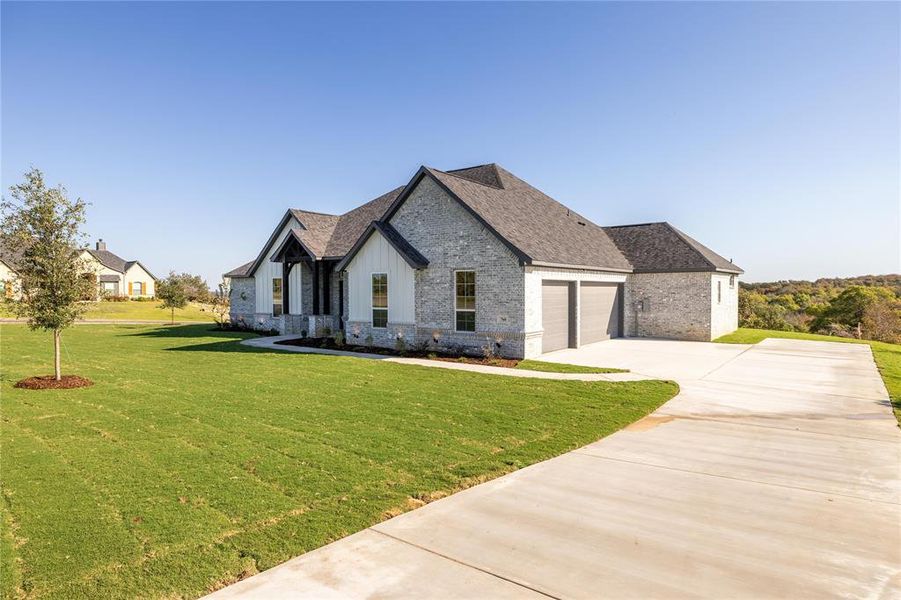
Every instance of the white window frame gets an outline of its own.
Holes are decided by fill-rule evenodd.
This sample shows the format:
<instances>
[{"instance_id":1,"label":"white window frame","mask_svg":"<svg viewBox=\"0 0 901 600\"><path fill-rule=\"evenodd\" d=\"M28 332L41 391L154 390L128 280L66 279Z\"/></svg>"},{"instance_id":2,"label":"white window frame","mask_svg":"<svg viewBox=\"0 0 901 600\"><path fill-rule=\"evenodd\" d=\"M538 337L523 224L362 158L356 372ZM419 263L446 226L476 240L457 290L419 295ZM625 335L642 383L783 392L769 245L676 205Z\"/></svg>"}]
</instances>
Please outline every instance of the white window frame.
<instances>
[{"instance_id":1,"label":"white window frame","mask_svg":"<svg viewBox=\"0 0 901 600\"><path fill-rule=\"evenodd\" d=\"M389 320L388 316L388 312L390 304L390 282L389 275L386 271L370 272L370 310L369 312L371 328L376 329L387 329ZM372 302L373 298L373 277L377 275L384 275L385 279L385 297L386 299L384 307L375 307ZM384 310L386 314L385 322L385 326L382 327L374 325L373 310Z\"/></svg>"},{"instance_id":2,"label":"white window frame","mask_svg":"<svg viewBox=\"0 0 901 600\"><path fill-rule=\"evenodd\" d=\"M143 281L132 281L132 295L137 296L142 296L145 294L144 283ZM135 290L136 287L138 287L138 291Z\"/></svg>"},{"instance_id":3,"label":"white window frame","mask_svg":"<svg viewBox=\"0 0 901 600\"><path fill-rule=\"evenodd\" d=\"M284 314L284 286L285 284L283 278L279 277L273 277L271 281L270 292L271 290L272 308L272 316L277 317ZM280 281L280 298L278 303L275 302L275 281ZM279 313L276 314L275 310L276 304L279 308Z\"/></svg>"},{"instance_id":4,"label":"white window frame","mask_svg":"<svg viewBox=\"0 0 901 600\"><path fill-rule=\"evenodd\" d=\"M457 269L453 271L454 286L452 286L453 292L453 302L454 306L453 325L454 331L458 333L475 333L476 327L475 328L476 308L470 309L458 308L457 303L458 299L457 288L457 273L473 273L473 285L477 290L476 273L476 269ZM457 312L473 312L473 330L460 330L457 326ZM479 297L476 294L475 298Z\"/></svg>"},{"instance_id":5,"label":"white window frame","mask_svg":"<svg viewBox=\"0 0 901 600\"><path fill-rule=\"evenodd\" d=\"M718 280L717 283L717 304L721 304L722 302L722 282Z\"/></svg>"},{"instance_id":6,"label":"white window frame","mask_svg":"<svg viewBox=\"0 0 901 600\"><path fill-rule=\"evenodd\" d=\"M736 276L734 275L730 275L729 278L729 285L730 289L734 289L735 285Z\"/></svg>"}]
</instances>

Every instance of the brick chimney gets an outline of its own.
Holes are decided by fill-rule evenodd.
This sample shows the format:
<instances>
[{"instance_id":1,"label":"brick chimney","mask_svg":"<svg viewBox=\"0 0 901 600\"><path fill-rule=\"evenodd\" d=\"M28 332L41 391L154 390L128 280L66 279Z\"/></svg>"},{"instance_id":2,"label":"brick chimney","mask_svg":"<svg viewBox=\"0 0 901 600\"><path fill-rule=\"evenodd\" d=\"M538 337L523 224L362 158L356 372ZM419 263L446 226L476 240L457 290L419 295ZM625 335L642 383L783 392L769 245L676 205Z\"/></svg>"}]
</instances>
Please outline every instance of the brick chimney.
<instances>
[{"instance_id":1,"label":"brick chimney","mask_svg":"<svg viewBox=\"0 0 901 600\"><path fill-rule=\"evenodd\" d=\"M101 251L106 251L106 244L102 239L98 239L96 243L96 250Z\"/></svg>"}]
</instances>

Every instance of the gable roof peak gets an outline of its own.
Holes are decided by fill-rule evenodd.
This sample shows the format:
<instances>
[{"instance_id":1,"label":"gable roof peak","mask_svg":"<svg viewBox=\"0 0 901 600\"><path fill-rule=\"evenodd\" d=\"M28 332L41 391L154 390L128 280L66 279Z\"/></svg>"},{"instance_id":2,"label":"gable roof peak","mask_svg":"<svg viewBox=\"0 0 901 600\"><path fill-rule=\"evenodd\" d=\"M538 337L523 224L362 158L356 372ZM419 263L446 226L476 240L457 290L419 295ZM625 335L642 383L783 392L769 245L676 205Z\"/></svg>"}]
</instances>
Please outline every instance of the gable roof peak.
<instances>
[{"instance_id":1,"label":"gable roof peak","mask_svg":"<svg viewBox=\"0 0 901 600\"><path fill-rule=\"evenodd\" d=\"M500 169L496 163L488 163L486 164L444 171L437 169L430 169L437 171L483 185L505 190L504 182L501 176Z\"/></svg>"}]
</instances>

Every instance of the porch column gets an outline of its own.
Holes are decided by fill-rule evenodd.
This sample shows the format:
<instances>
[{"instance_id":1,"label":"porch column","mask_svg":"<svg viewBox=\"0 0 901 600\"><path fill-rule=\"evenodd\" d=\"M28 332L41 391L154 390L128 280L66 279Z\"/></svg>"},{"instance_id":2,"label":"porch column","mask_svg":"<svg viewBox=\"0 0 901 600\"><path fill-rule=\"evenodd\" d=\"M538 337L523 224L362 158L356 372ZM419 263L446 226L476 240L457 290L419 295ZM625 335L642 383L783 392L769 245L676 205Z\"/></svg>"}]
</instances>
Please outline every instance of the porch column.
<instances>
[{"instance_id":1,"label":"porch column","mask_svg":"<svg viewBox=\"0 0 901 600\"><path fill-rule=\"evenodd\" d=\"M324 306L323 314L331 314L330 284L332 268L332 264L330 263L325 265L323 281L324 285L323 296L323 308Z\"/></svg>"},{"instance_id":2,"label":"porch column","mask_svg":"<svg viewBox=\"0 0 901 600\"><path fill-rule=\"evenodd\" d=\"M282 278L282 313L286 315L290 314L290 291L289 276L292 264L286 260L283 261Z\"/></svg>"},{"instance_id":3,"label":"porch column","mask_svg":"<svg viewBox=\"0 0 901 600\"><path fill-rule=\"evenodd\" d=\"M314 315L320 315L320 261L314 259L313 264L313 278L312 282L313 294L313 309L312 311Z\"/></svg>"}]
</instances>

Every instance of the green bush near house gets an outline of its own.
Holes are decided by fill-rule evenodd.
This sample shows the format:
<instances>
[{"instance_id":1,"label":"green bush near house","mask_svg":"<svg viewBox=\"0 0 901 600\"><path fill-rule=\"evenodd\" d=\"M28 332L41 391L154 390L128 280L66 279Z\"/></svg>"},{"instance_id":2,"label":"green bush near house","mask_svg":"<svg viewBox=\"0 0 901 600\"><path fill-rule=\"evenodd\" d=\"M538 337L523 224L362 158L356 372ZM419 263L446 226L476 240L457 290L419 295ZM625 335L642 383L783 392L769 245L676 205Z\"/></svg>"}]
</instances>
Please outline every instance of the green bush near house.
<instances>
[{"instance_id":1,"label":"green bush near house","mask_svg":"<svg viewBox=\"0 0 901 600\"><path fill-rule=\"evenodd\" d=\"M850 343L868 344L871 348L875 361L889 394L895 415L901 426L901 345L875 341L854 339L808 333L740 328L735 332L719 338L714 341L722 343L731 343L750 344L757 343L767 338L781 338Z\"/></svg>"},{"instance_id":2,"label":"green bush near house","mask_svg":"<svg viewBox=\"0 0 901 600\"><path fill-rule=\"evenodd\" d=\"M46 336L17 324L0 326L3 343L0 401L3 465L0 480L0 596L7 598L197 597L430 500L589 443L647 415L677 392L676 384L660 381L612 383L524 379L340 357L267 351L237 344L246 334L213 330L212 324L177 326L81 325L70 330L64 340L66 370L93 379L95 386L76 390L19 390L12 386L19 378L51 371Z\"/></svg>"}]
</instances>

